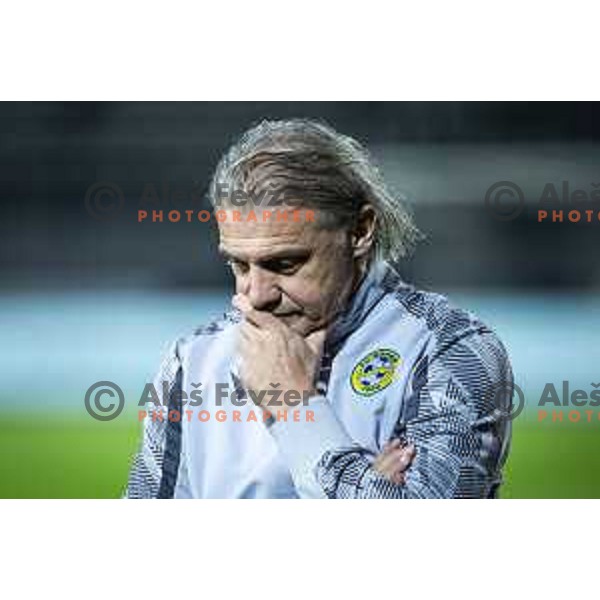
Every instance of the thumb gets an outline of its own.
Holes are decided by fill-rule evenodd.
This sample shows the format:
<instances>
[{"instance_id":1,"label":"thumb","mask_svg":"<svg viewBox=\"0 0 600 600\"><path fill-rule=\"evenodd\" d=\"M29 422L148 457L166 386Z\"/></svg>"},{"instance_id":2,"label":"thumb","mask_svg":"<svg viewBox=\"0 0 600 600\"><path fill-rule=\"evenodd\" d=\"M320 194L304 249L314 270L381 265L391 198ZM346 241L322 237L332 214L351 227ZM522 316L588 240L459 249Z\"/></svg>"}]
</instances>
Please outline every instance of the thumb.
<instances>
[{"instance_id":1,"label":"thumb","mask_svg":"<svg viewBox=\"0 0 600 600\"><path fill-rule=\"evenodd\" d=\"M326 334L326 329L320 329L310 334L305 338L307 343L316 355L319 356L322 354L323 348L325 342Z\"/></svg>"}]
</instances>

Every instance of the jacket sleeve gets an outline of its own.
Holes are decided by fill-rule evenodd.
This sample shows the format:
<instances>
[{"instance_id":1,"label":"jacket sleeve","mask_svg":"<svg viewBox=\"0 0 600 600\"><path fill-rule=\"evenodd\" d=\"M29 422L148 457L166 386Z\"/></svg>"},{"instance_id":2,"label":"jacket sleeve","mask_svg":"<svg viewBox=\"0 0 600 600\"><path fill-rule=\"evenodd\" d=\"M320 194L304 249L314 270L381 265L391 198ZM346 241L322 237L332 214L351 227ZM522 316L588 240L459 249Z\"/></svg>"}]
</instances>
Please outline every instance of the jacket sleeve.
<instances>
[{"instance_id":1,"label":"jacket sleeve","mask_svg":"<svg viewBox=\"0 0 600 600\"><path fill-rule=\"evenodd\" d=\"M353 442L335 416L330 404L318 398L319 414L313 423L276 423L272 428L284 449L295 481L309 492L316 484L328 498L482 498L494 496L501 481L501 469L506 458L510 437L510 421L507 417L512 397L512 373L507 355L496 335L487 328L455 336L441 347L434 339L423 353L414 368L409 391L392 437L401 437L416 446L416 456L408 471L404 485L395 485L372 468L373 454Z\"/></svg>"},{"instance_id":2,"label":"jacket sleeve","mask_svg":"<svg viewBox=\"0 0 600 600\"><path fill-rule=\"evenodd\" d=\"M144 420L141 448L134 457L124 497L130 499L185 497L189 495L187 480L187 469L181 453L181 422L168 421L168 410L181 410L181 390L182 368L179 345L176 341L163 358L159 369L153 383L158 401L154 404L149 402L146 408L147 414Z\"/></svg>"}]
</instances>

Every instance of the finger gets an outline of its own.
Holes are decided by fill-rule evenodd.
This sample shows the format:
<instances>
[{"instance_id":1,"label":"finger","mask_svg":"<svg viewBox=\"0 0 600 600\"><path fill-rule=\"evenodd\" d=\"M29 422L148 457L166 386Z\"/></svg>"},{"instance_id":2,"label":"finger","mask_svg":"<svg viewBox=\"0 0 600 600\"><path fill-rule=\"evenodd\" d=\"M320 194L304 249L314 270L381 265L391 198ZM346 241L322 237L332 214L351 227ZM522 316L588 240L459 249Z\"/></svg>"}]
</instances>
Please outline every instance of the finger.
<instances>
[{"instance_id":1,"label":"finger","mask_svg":"<svg viewBox=\"0 0 600 600\"><path fill-rule=\"evenodd\" d=\"M247 321L259 328L277 328L282 327L281 321L271 314L267 312L256 310L251 304L248 298L242 294L236 294L232 299L233 305L240 310Z\"/></svg>"},{"instance_id":2,"label":"finger","mask_svg":"<svg viewBox=\"0 0 600 600\"><path fill-rule=\"evenodd\" d=\"M387 476L388 479L394 483L398 485L401 485L405 480L405 474L402 472L394 472Z\"/></svg>"},{"instance_id":3,"label":"finger","mask_svg":"<svg viewBox=\"0 0 600 600\"><path fill-rule=\"evenodd\" d=\"M404 485L406 480L404 473L396 473L391 476L391 481L397 485Z\"/></svg>"},{"instance_id":4,"label":"finger","mask_svg":"<svg viewBox=\"0 0 600 600\"><path fill-rule=\"evenodd\" d=\"M395 472L407 470L412 463L416 452L413 446L410 446L406 448L401 448L390 453L387 459L391 469Z\"/></svg>"},{"instance_id":5,"label":"finger","mask_svg":"<svg viewBox=\"0 0 600 600\"><path fill-rule=\"evenodd\" d=\"M373 468L379 472L384 474L384 467L383 462L386 456L385 452L383 452L376 456L373 462Z\"/></svg>"},{"instance_id":6,"label":"finger","mask_svg":"<svg viewBox=\"0 0 600 600\"><path fill-rule=\"evenodd\" d=\"M246 329L241 328L239 332L237 349L238 353L242 356L251 356L253 352L252 350L256 343L255 341L256 339L255 335L250 331Z\"/></svg>"},{"instance_id":7,"label":"finger","mask_svg":"<svg viewBox=\"0 0 600 600\"><path fill-rule=\"evenodd\" d=\"M387 450L383 449L381 453L375 456L375 457L372 463L372 466L378 470L379 470L382 461L386 455Z\"/></svg>"},{"instance_id":8,"label":"finger","mask_svg":"<svg viewBox=\"0 0 600 600\"><path fill-rule=\"evenodd\" d=\"M248 321L244 321L241 325L239 331L240 331L240 335L243 339L251 341L252 340L256 340L260 338L262 330L252 323Z\"/></svg>"},{"instance_id":9,"label":"finger","mask_svg":"<svg viewBox=\"0 0 600 600\"><path fill-rule=\"evenodd\" d=\"M406 478L404 470L398 469L394 470L390 468L383 470L379 468L374 464L375 469L377 472L388 480L398 485L404 485Z\"/></svg>"},{"instance_id":10,"label":"finger","mask_svg":"<svg viewBox=\"0 0 600 600\"><path fill-rule=\"evenodd\" d=\"M394 449L402 447L402 442L399 438L395 438L389 441L389 447L392 449Z\"/></svg>"},{"instance_id":11,"label":"finger","mask_svg":"<svg viewBox=\"0 0 600 600\"><path fill-rule=\"evenodd\" d=\"M408 445L400 447L397 451L402 453L402 455L403 459L411 461L414 457L416 453L416 449L414 445L412 444L408 444Z\"/></svg>"},{"instance_id":12,"label":"finger","mask_svg":"<svg viewBox=\"0 0 600 600\"><path fill-rule=\"evenodd\" d=\"M398 438L385 442L382 452L378 456L376 460L377 461L377 465L383 469L392 469L396 459L393 453L397 452L402 450L401 444L402 442Z\"/></svg>"},{"instance_id":13,"label":"finger","mask_svg":"<svg viewBox=\"0 0 600 600\"><path fill-rule=\"evenodd\" d=\"M261 331L252 325L243 322L239 329L237 343L237 351L236 353L240 366L247 361L255 360L257 356L261 353L262 344L261 335Z\"/></svg>"},{"instance_id":14,"label":"finger","mask_svg":"<svg viewBox=\"0 0 600 600\"><path fill-rule=\"evenodd\" d=\"M397 439L393 440L389 440L384 443L381 453L377 456L384 456L388 454L391 450L397 447L399 447L400 441Z\"/></svg>"},{"instance_id":15,"label":"finger","mask_svg":"<svg viewBox=\"0 0 600 600\"><path fill-rule=\"evenodd\" d=\"M320 329L308 335L305 339L307 343L316 355L320 356L323 350L327 332L326 329Z\"/></svg>"},{"instance_id":16,"label":"finger","mask_svg":"<svg viewBox=\"0 0 600 600\"><path fill-rule=\"evenodd\" d=\"M377 467L380 472L385 474L390 475L398 469L398 458L394 456L393 452L389 452L385 455L381 455L377 464Z\"/></svg>"}]
</instances>

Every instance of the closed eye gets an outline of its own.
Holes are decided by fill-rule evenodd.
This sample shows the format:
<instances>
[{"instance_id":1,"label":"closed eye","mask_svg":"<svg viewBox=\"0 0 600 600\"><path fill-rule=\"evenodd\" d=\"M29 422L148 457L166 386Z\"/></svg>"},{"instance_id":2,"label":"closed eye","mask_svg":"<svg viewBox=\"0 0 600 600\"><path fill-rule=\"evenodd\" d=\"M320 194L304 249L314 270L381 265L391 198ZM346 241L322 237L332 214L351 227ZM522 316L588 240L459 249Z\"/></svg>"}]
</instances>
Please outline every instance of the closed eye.
<instances>
[{"instance_id":1,"label":"closed eye","mask_svg":"<svg viewBox=\"0 0 600 600\"><path fill-rule=\"evenodd\" d=\"M297 250L292 253L280 254L282 255L267 257L252 262L262 268L276 274L287 275L291 275L297 272L309 259L311 255L311 250ZM244 274L248 272L250 268L250 263L237 257L230 255L226 250L220 250L227 263L236 274Z\"/></svg>"},{"instance_id":2,"label":"closed eye","mask_svg":"<svg viewBox=\"0 0 600 600\"><path fill-rule=\"evenodd\" d=\"M226 261L234 273L239 273L244 274L249 270L249 266L246 262L230 257Z\"/></svg>"},{"instance_id":3,"label":"closed eye","mask_svg":"<svg viewBox=\"0 0 600 600\"><path fill-rule=\"evenodd\" d=\"M290 275L296 273L306 262L308 258L308 254L304 256L284 257L277 257L260 262L261 267L274 273L285 275Z\"/></svg>"}]
</instances>

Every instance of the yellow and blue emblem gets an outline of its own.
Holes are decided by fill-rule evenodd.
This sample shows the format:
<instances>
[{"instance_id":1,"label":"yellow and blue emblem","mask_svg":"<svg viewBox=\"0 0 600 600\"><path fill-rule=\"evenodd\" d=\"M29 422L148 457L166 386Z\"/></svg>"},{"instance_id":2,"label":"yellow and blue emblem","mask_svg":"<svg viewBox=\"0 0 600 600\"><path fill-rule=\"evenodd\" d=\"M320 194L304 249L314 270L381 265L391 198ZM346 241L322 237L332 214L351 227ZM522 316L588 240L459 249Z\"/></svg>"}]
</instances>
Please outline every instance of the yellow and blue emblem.
<instances>
[{"instance_id":1,"label":"yellow and blue emblem","mask_svg":"<svg viewBox=\"0 0 600 600\"><path fill-rule=\"evenodd\" d=\"M370 396L381 391L390 385L394 380L397 368L402 362L400 355L393 350L386 348L381 348L373 351L368 354L356 364L351 374L350 379L352 387L356 393L366 396Z\"/></svg>"}]
</instances>

